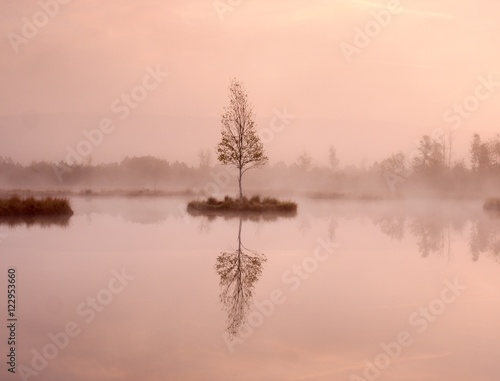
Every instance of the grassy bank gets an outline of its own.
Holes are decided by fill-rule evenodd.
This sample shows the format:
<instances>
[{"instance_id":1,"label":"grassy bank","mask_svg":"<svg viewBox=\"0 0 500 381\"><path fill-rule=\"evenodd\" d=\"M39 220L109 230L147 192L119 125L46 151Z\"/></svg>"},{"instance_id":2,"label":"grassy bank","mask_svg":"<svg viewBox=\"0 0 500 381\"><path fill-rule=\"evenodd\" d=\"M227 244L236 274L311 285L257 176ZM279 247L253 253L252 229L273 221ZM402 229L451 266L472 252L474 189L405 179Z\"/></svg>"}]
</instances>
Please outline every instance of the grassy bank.
<instances>
[{"instance_id":1,"label":"grassy bank","mask_svg":"<svg viewBox=\"0 0 500 381\"><path fill-rule=\"evenodd\" d=\"M36 199L32 197L22 198L18 196L12 196L8 198L0 198L0 217L22 217L45 216L69 216L73 214L73 211L68 200L64 198L60 198L48 197Z\"/></svg>"},{"instance_id":2,"label":"grassy bank","mask_svg":"<svg viewBox=\"0 0 500 381\"><path fill-rule=\"evenodd\" d=\"M483 205L484 210L491 211L500 211L500 198L490 198L486 200Z\"/></svg>"},{"instance_id":3,"label":"grassy bank","mask_svg":"<svg viewBox=\"0 0 500 381\"><path fill-rule=\"evenodd\" d=\"M291 214L295 214L297 210L297 204L291 201L281 201L275 198L255 196L250 198L244 197L241 200L237 198L232 198L227 196L222 200L218 200L212 197L210 197L205 200L197 200L189 202L187 206L188 211L205 212L209 213L214 212L225 213L223 212L259 213Z\"/></svg>"},{"instance_id":4,"label":"grassy bank","mask_svg":"<svg viewBox=\"0 0 500 381\"><path fill-rule=\"evenodd\" d=\"M22 197L56 197L60 198L71 197L83 197L87 198L92 197L143 197L173 197L194 196L198 195L191 189L179 190L160 190L138 189L110 189L100 190L86 189L82 190L68 189L37 190L25 189L4 189L0 191L0 198L7 198L16 195Z\"/></svg>"}]
</instances>

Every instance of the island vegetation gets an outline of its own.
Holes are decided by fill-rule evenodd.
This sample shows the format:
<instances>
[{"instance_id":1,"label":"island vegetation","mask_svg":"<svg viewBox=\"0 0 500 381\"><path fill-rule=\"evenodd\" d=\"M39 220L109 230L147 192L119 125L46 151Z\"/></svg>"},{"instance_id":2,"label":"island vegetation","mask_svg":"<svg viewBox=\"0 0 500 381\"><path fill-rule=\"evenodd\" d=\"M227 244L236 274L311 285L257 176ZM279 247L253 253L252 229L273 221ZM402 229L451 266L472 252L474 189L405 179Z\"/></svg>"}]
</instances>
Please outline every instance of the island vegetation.
<instances>
[{"instance_id":1,"label":"island vegetation","mask_svg":"<svg viewBox=\"0 0 500 381\"><path fill-rule=\"evenodd\" d=\"M222 123L221 140L217 146L218 160L221 164L234 168L238 179L239 198L235 199L228 196L219 201L213 197L209 197L205 200L198 200L188 203L188 211L194 211L200 214L217 212L218 213L250 213L296 214L297 204L291 201L281 201L275 198L254 196L249 199L243 195L242 179L244 174L249 170L263 166L269 161L265 153L263 145L256 131L255 116L242 83L233 78L229 87L229 106L225 107L221 122Z\"/></svg>"},{"instance_id":2,"label":"island vegetation","mask_svg":"<svg viewBox=\"0 0 500 381\"><path fill-rule=\"evenodd\" d=\"M232 198L227 196L222 200L218 200L214 197L210 197L205 200L197 200L189 202L187 206L188 211L195 212L221 212L219 213L234 211L241 212L258 213L295 214L297 211L297 203L290 201L281 201L275 198L267 197L262 198L258 195L250 198L244 196L241 198Z\"/></svg>"},{"instance_id":3,"label":"island vegetation","mask_svg":"<svg viewBox=\"0 0 500 381\"><path fill-rule=\"evenodd\" d=\"M483 206L484 210L489 211L500 212L500 198L488 198L485 202Z\"/></svg>"},{"instance_id":4,"label":"island vegetation","mask_svg":"<svg viewBox=\"0 0 500 381\"><path fill-rule=\"evenodd\" d=\"M374 201L408 198L472 199L484 201L484 210L500 209L495 198L500 197L500 135L484 136L471 132L468 153L461 157L455 148L454 133L451 129L440 129L415 140L416 146L405 151L396 151L385 158L371 163L364 161L359 165L343 165L332 141L327 151L318 150L312 154L304 149L297 152L296 159L286 163L276 156L270 163L256 128L255 117L242 84L234 79L230 85L229 106L224 109L220 143L213 149L200 147L198 165L190 165L176 160L149 156L127 157L118 162L93 164L90 153L84 161L36 162L22 164L9 157L0 157L0 198L6 198L16 194L23 197L174 197L190 199L197 198L196 203L207 203L205 210L214 209L207 202L210 196L223 197L227 195L243 197L243 177L246 193L261 195L261 201L267 197L302 197L325 200L351 200ZM258 167L260 171L249 171Z\"/></svg>"},{"instance_id":5,"label":"island vegetation","mask_svg":"<svg viewBox=\"0 0 500 381\"><path fill-rule=\"evenodd\" d=\"M68 216L73 215L73 211L68 200L69 199L51 197L39 198L29 197L23 198L16 195L6 198L0 198L0 218L21 217L28 217L43 216L47 217Z\"/></svg>"}]
</instances>

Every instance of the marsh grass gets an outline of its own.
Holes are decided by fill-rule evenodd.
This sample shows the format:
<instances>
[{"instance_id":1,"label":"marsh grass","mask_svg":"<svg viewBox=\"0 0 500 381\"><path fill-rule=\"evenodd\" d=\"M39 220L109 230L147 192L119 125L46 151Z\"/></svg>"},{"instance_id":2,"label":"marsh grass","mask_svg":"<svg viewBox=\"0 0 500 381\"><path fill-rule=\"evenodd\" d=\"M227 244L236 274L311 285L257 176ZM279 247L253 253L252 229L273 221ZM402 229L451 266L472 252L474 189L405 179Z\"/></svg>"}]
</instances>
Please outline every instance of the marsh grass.
<instances>
[{"instance_id":1,"label":"marsh grass","mask_svg":"<svg viewBox=\"0 0 500 381\"><path fill-rule=\"evenodd\" d=\"M496 211L500 212L500 198L489 198L484 202L483 207L483 209L489 211Z\"/></svg>"},{"instance_id":2,"label":"marsh grass","mask_svg":"<svg viewBox=\"0 0 500 381\"><path fill-rule=\"evenodd\" d=\"M290 201L281 201L275 198L267 197L262 198L258 195L250 198L244 196L241 200L237 198L232 198L228 196L221 200L217 200L215 197L210 197L205 200L196 200L188 203L187 208L189 212L196 212L192 214L215 213L234 213L273 214L294 215L297 211L297 203Z\"/></svg>"},{"instance_id":3,"label":"marsh grass","mask_svg":"<svg viewBox=\"0 0 500 381\"><path fill-rule=\"evenodd\" d=\"M71 216L73 213L69 201L65 198L46 197L37 199L33 197L22 198L16 195L6 198L0 198L0 217L4 218L9 217L24 217L47 216Z\"/></svg>"},{"instance_id":4,"label":"marsh grass","mask_svg":"<svg viewBox=\"0 0 500 381\"><path fill-rule=\"evenodd\" d=\"M60 198L71 197L82 197L87 198L96 197L128 197L132 198L147 197L161 197L194 196L199 195L191 189L171 190L130 189L117 189L95 190L87 188L88 189L78 190L67 189L61 190L38 190L22 189L0 190L0 198L8 198L12 196L26 197L56 197Z\"/></svg>"}]
</instances>

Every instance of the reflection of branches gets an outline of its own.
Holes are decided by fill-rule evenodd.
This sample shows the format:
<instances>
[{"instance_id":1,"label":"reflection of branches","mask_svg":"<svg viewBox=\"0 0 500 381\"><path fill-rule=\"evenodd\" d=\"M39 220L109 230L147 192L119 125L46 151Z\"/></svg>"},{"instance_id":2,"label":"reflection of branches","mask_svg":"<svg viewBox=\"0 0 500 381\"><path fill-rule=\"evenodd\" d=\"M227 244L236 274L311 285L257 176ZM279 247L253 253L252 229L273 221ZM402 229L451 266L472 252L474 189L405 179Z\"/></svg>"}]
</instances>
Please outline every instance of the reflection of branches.
<instances>
[{"instance_id":1,"label":"reflection of branches","mask_svg":"<svg viewBox=\"0 0 500 381\"><path fill-rule=\"evenodd\" d=\"M378 219L374 219L373 221L375 225L379 225L380 229L384 234L389 235L393 239L401 240L405 234L405 225L406 217L402 215L398 216L384 216Z\"/></svg>"},{"instance_id":2,"label":"reflection of branches","mask_svg":"<svg viewBox=\"0 0 500 381\"><path fill-rule=\"evenodd\" d=\"M240 218L238 236L238 249L232 252L222 252L218 258L216 263L215 268L220 277L220 282L221 290L220 299L228 315L228 324L227 329L230 336L236 336L242 327L250 307L254 291L255 284L261 276L263 263L268 260L264 255L248 249L241 242L241 235L242 221Z\"/></svg>"},{"instance_id":3,"label":"reflection of branches","mask_svg":"<svg viewBox=\"0 0 500 381\"><path fill-rule=\"evenodd\" d=\"M444 241L444 223L440 220L427 221L427 220L416 218L411 223L411 230L417 239L417 244L419 252L421 253L423 257L427 257L431 253L443 252L445 244Z\"/></svg>"},{"instance_id":4,"label":"reflection of branches","mask_svg":"<svg viewBox=\"0 0 500 381\"><path fill-rule=\"evenodd\" d=\"M18 226L25 225L29 227L32 226L38 226L44 228L54 227L56 226L66 228L69 224L70 220L70 216L31 216L27 217L0 217L0 225L6 225L12 228Z\"/></svg>"},{"instance_id":5,"label":"reflection of branches","mask_svg":"<svg viewBox=\"0 0 500 381\"><path fill-rule=\"evenodd\" d=\"M336 237L336 232L338 225L338 223L334 215L332 215L329 222L328 231L328 237L331 242L335 241Z\"/></svg>"},{"instance_id":6,"label":"reflection of branches","mask_svg":"<svg viewBox=\"0 0 500 381\"><path fill-rule=\"evenodd\" d=\"M475 218L465 215L455 213L441 214L424 212L415 215L387 214L371 218L374 224L380 227L381 231L392 238L400 240L404 238L407 219L410 233L416 238L418 250L424 258L432 254L439 254L451 258L454 239L455 235L462 235L467 222L471 222L469 247L474 261L477 261L482 253L487 253L493 256L500 262L500 216L482 214Z\"/></svg>"},{"instance_id":7,"label":"reflection of branches","mask_svg":"<svg viewBox=\"0 0 500 381\"><path fill-rule=\"evenodd\" d=\"M470 237L470 249L474 261L477 261L482 253L490 253L495 257L497 261L500 261L500 219L496 218L497 216L492 215L491 218L482 217L472 223Z\"/></svg>"},{"instance_id":8,"label":"reflection of branches","mask_svg":"<svg viewBox=\"0 0 500 381\"><path fill-rule=\"evenodd\" d=\"M207 217L203 218L201 218L199 223L198 225L198 229L200 233L209 233L210 231L210 219Z\"/></svg>"},{"instance_id":9,"label":"reflection of branches","mask_svg":"<svg viewBox=\"0 0 500 381\"><path fill-rule=\"evenodd\" d=\"M304 235L311 227L310 216L305 214L299 223L299 229L302 233Z\"/></svg>"}]
</instances>

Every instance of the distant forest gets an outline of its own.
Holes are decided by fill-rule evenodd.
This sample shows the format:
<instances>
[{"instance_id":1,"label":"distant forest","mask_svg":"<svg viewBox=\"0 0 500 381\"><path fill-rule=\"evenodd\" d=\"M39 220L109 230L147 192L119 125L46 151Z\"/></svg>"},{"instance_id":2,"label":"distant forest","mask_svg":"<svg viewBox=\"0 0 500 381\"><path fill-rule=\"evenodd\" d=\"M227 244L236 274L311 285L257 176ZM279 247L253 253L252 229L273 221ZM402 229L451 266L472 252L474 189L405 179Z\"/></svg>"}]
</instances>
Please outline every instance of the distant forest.
<instances>
[{"instance_id":1,"label":"distant forest","mask_svg":"<svg viewBox=\"0 0 500 381\"><path fill-rule=\"evenodd\" d=\"M459 160L455 159L452 147L452 136L436 139L426 135L421 138L417 149L409 155L402 152L395 153L384 160L365 167L351 166L340 166L341 158L337 158L335 148L331 146L329 152L329 166L313 167L311 154L304 152L300 153L294 163L288 165L283 162L267 165L247 175L244 180L247 193L262 192L307 193L313 196L329 198L356 197L365 198L431 195L456 197L497 196L500 189L500 136L485 141L476 133L470 143L468 158ZM193 167L177 161L173 162L150 156L126 157L122 162L93 165L90 157L86 163L64 163L35 162L25 166L7 158L0 157L0 186L5 190L14 189L55 190L59 189L90 190L132 189L154 191L186 191L208 195L215 193L227 194L236 190L237 182L230 168L216 164L211 150L202 150L199 154L199 164Z\"/></svg>"}]
</instances>

